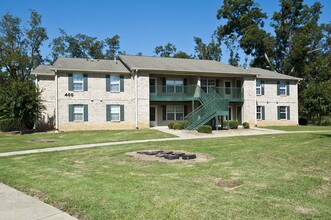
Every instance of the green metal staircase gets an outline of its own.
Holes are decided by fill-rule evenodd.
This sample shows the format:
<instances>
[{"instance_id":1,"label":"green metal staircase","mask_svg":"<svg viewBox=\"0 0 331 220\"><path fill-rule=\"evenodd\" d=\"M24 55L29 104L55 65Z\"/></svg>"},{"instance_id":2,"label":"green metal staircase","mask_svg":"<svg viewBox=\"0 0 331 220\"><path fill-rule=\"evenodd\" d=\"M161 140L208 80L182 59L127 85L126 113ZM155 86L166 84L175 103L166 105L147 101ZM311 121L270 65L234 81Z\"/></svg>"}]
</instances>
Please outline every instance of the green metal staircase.
<instances>
[{"instance_id":1,"label":"green metal staircase","mask_svg":"<svg viewBox=\"0 0 331 220\"><path fill-rule=\"evenodd\" d=\"M198 95L201 106L200 106L196 109L186 116L184 118L188 125L186 129L191 130L193 130L205 124L214 118L218 118L218 116L226 116L228 115L229 103L228 99L224 99L222 98L218 95L213 87L209 87L208 89L208 93L207 93L199 86L197 86Z\"/></svg>"}]
</instances>

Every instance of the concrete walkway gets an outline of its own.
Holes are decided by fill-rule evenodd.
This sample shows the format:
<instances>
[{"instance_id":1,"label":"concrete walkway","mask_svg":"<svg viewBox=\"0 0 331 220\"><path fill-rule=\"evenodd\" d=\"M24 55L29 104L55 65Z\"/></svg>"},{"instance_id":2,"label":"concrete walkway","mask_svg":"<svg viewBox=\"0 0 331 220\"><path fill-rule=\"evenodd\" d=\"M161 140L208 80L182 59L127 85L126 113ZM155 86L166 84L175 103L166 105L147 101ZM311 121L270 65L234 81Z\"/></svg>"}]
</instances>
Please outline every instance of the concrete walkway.
<instances>
[{"instance_id":1,"label":"concrete walkway","mask_svg":"<svg viewBox=\"0 0 331 220\"><path fill-rule=\"evenodd\" d=\"M27 195L15 189L1 183L0 184L0 220L61 220L77 220L77 219L64 212L37 199Z\"/></svg>"}]
</instances>

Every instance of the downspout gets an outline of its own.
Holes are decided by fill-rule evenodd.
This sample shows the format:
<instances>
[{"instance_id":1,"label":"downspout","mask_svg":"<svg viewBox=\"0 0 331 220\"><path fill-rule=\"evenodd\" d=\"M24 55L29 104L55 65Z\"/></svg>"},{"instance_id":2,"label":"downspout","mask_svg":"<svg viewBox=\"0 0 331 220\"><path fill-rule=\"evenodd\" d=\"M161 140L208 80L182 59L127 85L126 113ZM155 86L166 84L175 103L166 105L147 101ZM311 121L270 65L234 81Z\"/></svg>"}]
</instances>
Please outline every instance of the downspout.
<instances>
[{"instance_id":1,"label":"downspout","mask_svg":"<svg viewBox=\"0 0 331 220\"><path fill-rule=\"evenodd\" d=\"M134 73L135 80L134 80L135 82L135 125L136 129L139 129L138 124L138 69L136 69L134 70L135 74Z\"/></svg>"},{"instance_id":2,"label":"downspout","mask_svg":"<svg viewBox=\"0 0 331 220\"><path fill-rule=\"evenodd\" d=\"M37 127L38 118L39 117L35 118L33 129L34 131ZM35 76L35 87L38 88L38 77L36 73Z\"/></svg>"},{"instance_id":3,"label":"downspout","mask_svg":"<svg viewBox=\"0 0 331 220\"><path fill-rule=\"evenodd\" d=\"M56 98L55 102L56 100L55 107L55 128L58 132L59 130L59 119L58 115L59 117L58 106L58 79L57 70L55 70L55 74L56 86Z\"/></svg>"}]
</instances>

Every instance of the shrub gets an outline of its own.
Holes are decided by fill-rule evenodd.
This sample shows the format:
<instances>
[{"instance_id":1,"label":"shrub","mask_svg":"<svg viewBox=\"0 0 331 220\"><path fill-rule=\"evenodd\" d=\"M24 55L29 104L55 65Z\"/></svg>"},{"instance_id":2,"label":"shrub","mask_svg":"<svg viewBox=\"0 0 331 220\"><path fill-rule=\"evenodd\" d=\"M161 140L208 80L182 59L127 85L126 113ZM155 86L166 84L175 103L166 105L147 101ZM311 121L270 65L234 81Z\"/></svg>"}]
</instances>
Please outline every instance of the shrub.
<instances>
[{"instance_id":1,"label":"shrub","mask_svg":"<svg viewBox=\"0 0 331 220\"><path fill-rule=\"evenodd\" d=\"M250 128L250 124L248 122L244 122L243 125L244 130L245 129L249 129Z\"/></svg>"},{"instance_id":2,"label":"shrub","mask_svg":"<svg viewBox=\"0 0 331 220\"><path fill-rule=\"evenodd\" d=\"M208 125L204 125L200 127L196 130L200 133L212 133L212 127Z\"/></svg>"},{"instance_id":3,"label":"shrub","mask_svg":"<svg viewBox=\"0 0 331 220\"><path fill-rule=\"evenodd\" d=\"M19 124L17 120L15 119L1 119L0 122L0 131L5 132L15 131L19 130Z\"/></svg>"},{"instance_id":4,"label":"shrub","mask_svg":"<svg viewBox=\"0 0 331 220\"><path fill-rule=\"evenodd\" d=\"M238 122L233 120L229 121L229 128L232 129L237 129L238 127Z\"/></svg>"},{"instance_id":5,"label":"shrub","mask_svg":"<svg viewBox=\"0 0 331 220\"><path fill-rule=\"evenodd\" d=\"M307 125L308 124L308 120L305 118L299 118L299 125Z\"/></svg>"},{"instance_id":6,"label":"shrub","mask_svg":"<svg viewBox=\"0 0 331 220\"><path fill-rule=\"evenodd\" d=\"M173 129L174 127L175 122L174 124L174 122L170 122L168 125L168 126L169 129Z\"/></svg>"}]
</instances>

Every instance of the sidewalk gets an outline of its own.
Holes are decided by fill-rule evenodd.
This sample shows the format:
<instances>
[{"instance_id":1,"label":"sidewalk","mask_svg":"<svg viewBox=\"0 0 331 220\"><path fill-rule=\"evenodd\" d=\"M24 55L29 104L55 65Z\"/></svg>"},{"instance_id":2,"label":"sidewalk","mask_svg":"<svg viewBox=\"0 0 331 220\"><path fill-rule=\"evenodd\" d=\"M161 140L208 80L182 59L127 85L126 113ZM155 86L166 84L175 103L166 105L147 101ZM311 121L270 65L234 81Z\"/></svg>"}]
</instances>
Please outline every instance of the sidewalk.
<instances>
[{"instance_id":1,"label":"sidewalk","mask_svg":"<svg viewBox=\"0 0 331 220\"><path fill-rule=\"evenodd\" d=\"M77 220L77 219L64 212L37 199L27 195L15 189L1 183L0 184L0 220L25 220L29 219L34 220Z\"/></svg>"}]
</instances>

